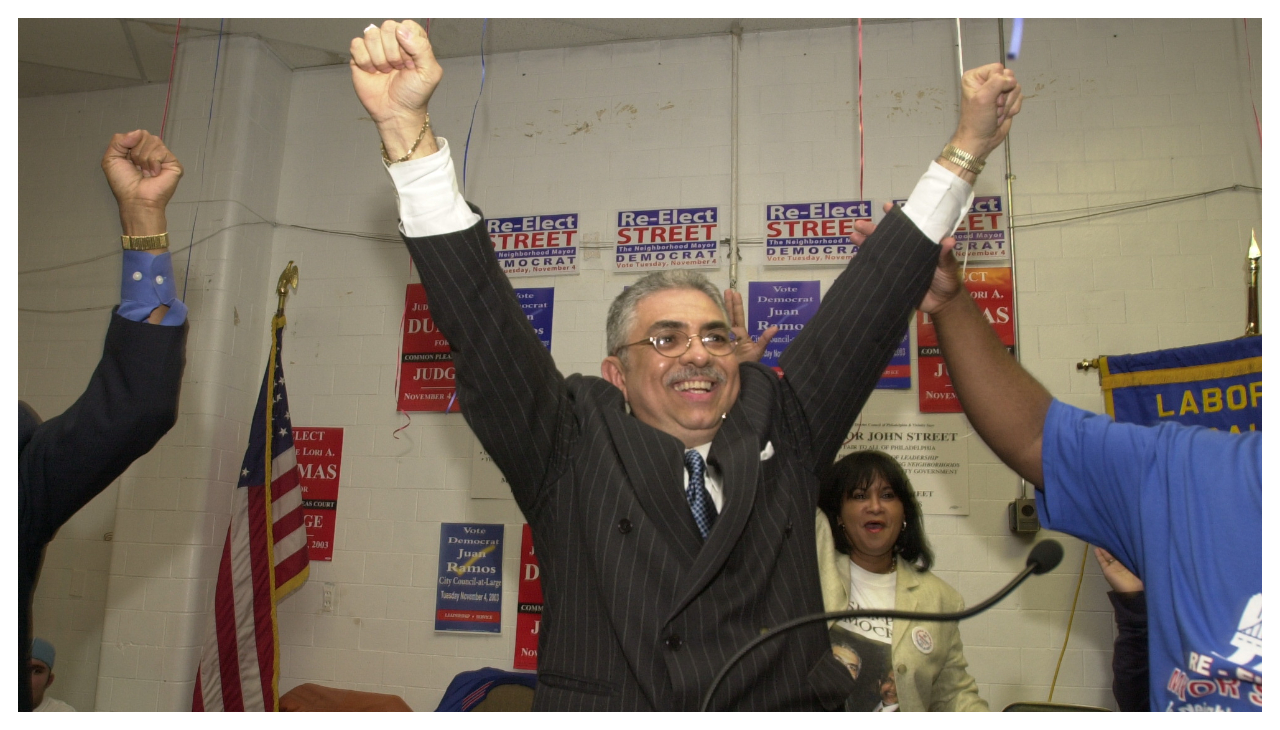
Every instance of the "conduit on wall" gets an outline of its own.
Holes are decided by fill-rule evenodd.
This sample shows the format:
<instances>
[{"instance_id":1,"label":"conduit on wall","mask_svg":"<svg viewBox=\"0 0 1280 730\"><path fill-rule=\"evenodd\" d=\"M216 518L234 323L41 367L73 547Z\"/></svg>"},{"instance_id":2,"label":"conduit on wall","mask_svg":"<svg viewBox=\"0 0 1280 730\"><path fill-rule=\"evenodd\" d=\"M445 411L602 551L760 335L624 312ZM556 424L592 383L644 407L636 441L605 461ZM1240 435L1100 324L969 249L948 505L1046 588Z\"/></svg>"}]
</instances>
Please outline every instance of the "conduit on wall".
<instances>
[{"instance_id":1,"label":"conduit on wall","mask_svg":"<svg viewBox=\"0 0 1280 730\"><path fill-rule=\"evenodd\" d=\"M731 28L731 127L730 131L731 165L730 218L729 253L729 288L737 291L739 256L738 225L739 203L739 151L738 146L739 106L739 59L742 30L741 25L735 20Z\"/></svg>"}]
</instances>

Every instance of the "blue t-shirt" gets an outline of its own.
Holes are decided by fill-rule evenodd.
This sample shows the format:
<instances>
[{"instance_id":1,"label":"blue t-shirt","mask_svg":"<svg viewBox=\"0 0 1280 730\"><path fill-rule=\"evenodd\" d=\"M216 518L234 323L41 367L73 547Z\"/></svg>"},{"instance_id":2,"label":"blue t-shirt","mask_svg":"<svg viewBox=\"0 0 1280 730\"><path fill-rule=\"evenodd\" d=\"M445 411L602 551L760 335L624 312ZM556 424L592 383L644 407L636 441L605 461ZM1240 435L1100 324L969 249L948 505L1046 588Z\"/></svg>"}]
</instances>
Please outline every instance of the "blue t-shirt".
<instances>
[{"instance_id":1,"label":"blue t-shirt","mask_svg":"<svg viewBox=\"0 0 1280 730\"><path fill-rule=\"evenodd\" d=\"M1235 434L1171 423L1150 427L1114 422L1109 418L1053 401L1045 422L1042 456L1045 488L1036 495L1041 517L1047 527L1074 535L1109 550L1144 581L1148 606L1151 710L1156 711L1260 711L1262 674L1261 433Z\"/></svg>"}]
</instances>

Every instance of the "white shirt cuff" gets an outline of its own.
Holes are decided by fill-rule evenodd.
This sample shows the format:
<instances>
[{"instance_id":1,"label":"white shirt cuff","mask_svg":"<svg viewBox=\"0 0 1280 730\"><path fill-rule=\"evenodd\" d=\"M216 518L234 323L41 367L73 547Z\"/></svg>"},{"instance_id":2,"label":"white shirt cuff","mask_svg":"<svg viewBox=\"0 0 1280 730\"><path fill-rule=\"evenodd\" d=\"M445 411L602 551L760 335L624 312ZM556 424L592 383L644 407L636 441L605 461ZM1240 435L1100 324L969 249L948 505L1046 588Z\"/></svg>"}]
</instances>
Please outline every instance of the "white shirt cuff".
<instances>
[{"instance_id":1,"label":"white shirt cuff","mask_svg":"<svg viewBox=\"0 0 1280 730\"><path fill-rule=\"evenodd\" d=\"M407 236L416 238L450 233L467 229L475 225L481 218L468 207L459 188L447 140L437 136L438 151L425 157L391 165L386 168L396 189L401 231Z\"/></svg>"},{"instance_id":2,"label":"white shirt cuff","mask_svg":"<svg viewBox=\"0 0 1280 730\"><path fill-rule=\"evenodd\" d=\"M903 207L903 213L929 238L936 243L953 234L965 213L970 210L974 198L972 186L950 171L933 161L914 189Z\"/></svg>"}]
</instances>

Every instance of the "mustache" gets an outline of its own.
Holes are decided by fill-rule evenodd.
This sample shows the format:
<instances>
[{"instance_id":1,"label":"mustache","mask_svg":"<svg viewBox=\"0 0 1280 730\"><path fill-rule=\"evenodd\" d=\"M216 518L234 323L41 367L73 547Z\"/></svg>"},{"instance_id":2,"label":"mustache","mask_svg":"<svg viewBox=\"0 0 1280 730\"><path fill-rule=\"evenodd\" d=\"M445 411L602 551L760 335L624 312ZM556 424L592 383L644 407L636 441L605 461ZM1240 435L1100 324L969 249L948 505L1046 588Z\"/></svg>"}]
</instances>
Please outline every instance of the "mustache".
<instances>
[{"instance_id":1,"label":"mustache","mask_svg":"<svg viewBox=\"0 0 1280 730\"><path fill-rule=\"evenodd\" d=\"M669 372L664 379L664 385L670 386L680 381L697 379L710 381L715 384L723 384L726 380L725 375L716 368L709 365L700 367L692 365L686 365Z\"/></svg>"}]
</instances>

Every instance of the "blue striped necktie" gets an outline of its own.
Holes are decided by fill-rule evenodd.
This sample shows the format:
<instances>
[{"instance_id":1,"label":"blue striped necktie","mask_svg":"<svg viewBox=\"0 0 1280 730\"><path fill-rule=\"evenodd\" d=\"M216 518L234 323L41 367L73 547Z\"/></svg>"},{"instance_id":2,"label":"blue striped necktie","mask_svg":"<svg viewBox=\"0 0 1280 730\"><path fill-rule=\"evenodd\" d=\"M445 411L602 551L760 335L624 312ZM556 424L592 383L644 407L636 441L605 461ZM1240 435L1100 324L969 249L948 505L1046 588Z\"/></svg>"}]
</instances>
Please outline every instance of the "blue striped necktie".
<instances>
[{"instance_id":1,"label":"blue striped necktie","mask_svg":"<svg viewBox=\"0 0 1280 730\"><path fill-rule=\"evenodd\" d=\"M688 471L689 477L686 495L695 522L704 541L708 535L717 515L716 509L710 495L705 486L705 477L706 465L700 453L696 450L689 450L684 453L684 462Z\"/></svg>"}]
</instances>

